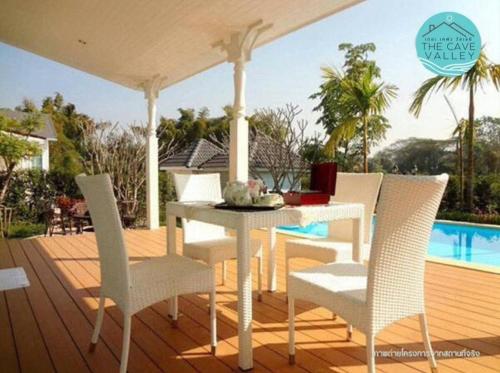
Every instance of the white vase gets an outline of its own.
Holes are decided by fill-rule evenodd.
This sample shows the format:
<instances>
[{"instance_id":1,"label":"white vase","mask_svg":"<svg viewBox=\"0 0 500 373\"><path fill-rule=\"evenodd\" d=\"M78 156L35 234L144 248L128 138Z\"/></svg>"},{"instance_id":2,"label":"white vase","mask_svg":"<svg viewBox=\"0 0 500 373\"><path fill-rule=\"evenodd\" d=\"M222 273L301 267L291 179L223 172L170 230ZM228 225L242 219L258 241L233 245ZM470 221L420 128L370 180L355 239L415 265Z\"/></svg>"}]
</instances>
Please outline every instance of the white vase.
<instances>
[{"instance_id":1,"label":"white vase","mask_svg":"<svg viewBox=\"0 0 500 373\"><path fill-rule=\"evenodd\" d=\"M223 193L223 197L225 201L228 205L239 206L248 206L252 204L252 200L249 189L246 183L235 181L233 182L229 182L227 183Z\"/></svg>"}]
</instances>

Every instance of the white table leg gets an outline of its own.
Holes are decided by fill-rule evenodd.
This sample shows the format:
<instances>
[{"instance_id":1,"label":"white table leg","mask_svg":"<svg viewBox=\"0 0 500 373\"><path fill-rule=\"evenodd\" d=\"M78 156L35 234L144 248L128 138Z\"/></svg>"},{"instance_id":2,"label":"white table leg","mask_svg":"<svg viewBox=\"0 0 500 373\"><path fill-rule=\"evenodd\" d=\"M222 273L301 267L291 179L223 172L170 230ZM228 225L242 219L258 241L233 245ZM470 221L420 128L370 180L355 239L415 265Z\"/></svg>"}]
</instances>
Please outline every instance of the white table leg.
<instances>
[{"instance_id":1,"label":"white table leg","mask_svg":"<svg viewBox=\"0 0 500 373\"><path fill-rule=\"evenodd\" d=\"M361 263L364 257L363 249L364 235L364 213L358 218L353 219L353 250L352 257L353 261Z\"/></svg>"},{"instance_id":2,"label":"white table leg","mask_svg":"<svg viewBox=\"0 0 500 373\"><path fill-rule=\"evenodd\" d=\"M276 258L276 227L272 227L267 229L268 233L268 287L268 291L273 292L277 291L277 281Z\"/></svg>"},{"instance_id":3,"label":"white table leg","mask_svg":"<svg viewBox=\"0 0 500 373\"><path fill-rule=\"evenodd\" d=\"M176 253L176 216L172 215L167 215L167 249L166 251L167 255L174 254ZM168 313L170 317L172 317L175 321L177 318L177 298L170 298L168 302L169 309Z\"/></svg>"},{"instance_id":4,"label":"white table leg","mask_svg":"<svg viewBox=\"0 0 500 373\"><path fill-rule=\"evenodd\" d=\"M253 368L252 333L252 283L251 264L250 241L250 232L246 227L242 227L237 230L237 274L238 278L237 282L238 288L238 329L239 351L239 366L241 370L249 370Z\"/></svg>"}]
</instances>

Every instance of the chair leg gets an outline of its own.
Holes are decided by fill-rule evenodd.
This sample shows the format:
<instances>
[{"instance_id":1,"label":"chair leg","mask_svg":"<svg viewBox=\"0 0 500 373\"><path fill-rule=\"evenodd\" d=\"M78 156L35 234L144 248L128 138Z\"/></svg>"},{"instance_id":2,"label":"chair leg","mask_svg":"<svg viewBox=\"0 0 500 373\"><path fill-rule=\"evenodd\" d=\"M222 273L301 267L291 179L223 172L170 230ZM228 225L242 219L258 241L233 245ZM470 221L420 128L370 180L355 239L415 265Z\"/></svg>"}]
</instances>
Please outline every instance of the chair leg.
<instances>
[{"instance_id":1,"label":"chair leg","mask_svg":"<svg viewBox=\"0 0 500 373\"><path fill-rule=\"evenodd\" d=\"M127 369L130 343L131 321L132 317L129 315L125 315L124 320L123 339L122 346L121 361L120 368L120 373L126 373Z\"/></svg>"},{"instance_id":2,"label":"chair leg","mask_svg":"<svg viewBox=\"0 0 500 373\"><path fill-rule=\"evenodd\" d=\"M89 348L89 352L93 352L95 350L98 340L103 320L104 312L105 301L105 297L102 295L100 295L99 302L99 306L95 325Z\"/></svg>"},{"instance_id":3,"label":"chair leg","mask_svg":"<svg viewBox=\"0 0 500 373\"><path fill-rule=\"evenodd\" d=\"M367 372L370 373L376 373L375 366L375 336L371 334L367 334L366 337L366 341L367 341L366 345L367 359Z\"/></svg>"},{"instance_id":4,"label":"chair leg","mask_svg":"<svg viewBox=\"0 0 500 373\"><path fill-rule=\"evenodd\" d=\"M214 287L213 291L211 291L209 295L210 311L211 341L211 351L212 355L216 355L217 337L217 330L216 326L217 322L216 317L216 292Z\"/></svg>"},{"instance_id":5,"label":"chair leg","mask_svg":"<svg viewBox=\"0 0 500 373\"><path fill-rule=\"evenodd\" d=\"M262 297L262 287L263 267L263 256L261 255L257 258L258 262L258 301L261 302L262 302L263 298Z\"/></svg>"},{"instance_id":6,"label":"chair leg","mask_svg":"<svg viewBox=\"0 0 500 373\"><path fill-rule=\"evenodd\" d=\"M294 298L289 297L288 300L288 313L289 335L289 364L294 366L295 362L295 317Z\"/></svg>"},{"instance_id":7,"label":"chair leg","mask_svg":"<svg viewBox=\"0 0 500 373\"><path fill-rule=\"evenodd\" d=\"M352 339L353 328L351 324L347 324L346 331L346 339L347 341L351 341Z\"/></svg>"},{"instance_id":8,"label":"chair leg","mask_svg":"<svg viewBox=\"0 0 500 373\"><path fill-rule=\"evenodd\" d=\"M217 286L216 282L216 278L215 273L216 273L215 268L216 270L216 264L212 265L214 275L213 278L213 288L215 292L216 290L216 286ZM209 302L208 309L207 311L210 316L211 313L211 308L212 310L211 302ZM224 261L223 263L225 263Z\"/></svg>"},{"instance_id":9,"label":"chair leg","mask_svg":"<svg viewBox=\"0 0 500 373\"><path fill-rule=\"evenodd\" d=\"M285 285L286 301L288 304L288 285L289 267L289 259L286 255L285 257Z\"/></svg>"},{"instance_id":10,"label":"chair leg","mask_svg":"<svg viewBox=\"0 0 500 373\"><path fill-rule=\"evenodd\" d=\"M223 261L222 264L222 284L224 287L226 279L227 275L227 272L226 261Z\"/></svg>"},{"instance_id":11,"label":"chair leg","mask_svg":"<svg viewBox=\"0 0 500 373\"><path fill-rule=\"evenodd\" d=\"M172 306L171 310L172 314L171 313L172 321L172 326L173 328L177 328L178 326L178 298L179 297L175 296L170 299L171 303L172 301Z\"/></svg>"},{"instance_id":12,"label":"chair leg","mask_svg":"<svg viewBox=\"0 0 500 373\"><path fill-rule=\"evenodd\" d=\"M421 331L425 348L428 356L428 360L430 364L432 373L436 373L437 371L437 364L434 355L429 334L428 331L427 321L425 313L421 313L423 314L419 314L419 318Z\"/></svg>"}]
</instances>

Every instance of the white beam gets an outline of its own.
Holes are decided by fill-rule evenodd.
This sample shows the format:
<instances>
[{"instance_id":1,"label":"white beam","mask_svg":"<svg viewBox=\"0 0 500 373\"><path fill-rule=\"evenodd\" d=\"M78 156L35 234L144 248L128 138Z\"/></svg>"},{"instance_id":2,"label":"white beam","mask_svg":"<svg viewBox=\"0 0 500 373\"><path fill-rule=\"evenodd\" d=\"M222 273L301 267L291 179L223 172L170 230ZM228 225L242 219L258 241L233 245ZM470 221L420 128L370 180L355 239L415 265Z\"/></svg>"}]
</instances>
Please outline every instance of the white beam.
<instances>
[{"instance_id":1,"label":"white beam","mask_svg":"<svg viewBox=\"0 0 500 373\"><path fill-rule=\"evenodd\" d=\"M159 228L159 204L158 169L158 140L156 134L156 99L158 98L159 88L164 81L159 75L155 75L149 80L143 83L142 85L148 104L148 120L146 146L146 197L147 219L147 225L148 229L155 229Z\"/></svg>"},{"instance_id":2,"label":"white beam","mask_svg":"<svg viewBox=\"0 0 500 373\"><path fill-rule=\"evenodd\" d=\"M227 56L227 61L234 64L234 97L233 112L234 118L230 125L230 150L229 181L247 181L248 177L248 124L245 116L246 112L245 91L246 76L245 71L245 63L251 60L251 53L254 45L259 35L263 32L269 29L272 25L262 25L262 21L258 21L240 32L233 33L228 42L220 41L213 45L214 48L220 48Z\"/></svg>"}]
</instances>

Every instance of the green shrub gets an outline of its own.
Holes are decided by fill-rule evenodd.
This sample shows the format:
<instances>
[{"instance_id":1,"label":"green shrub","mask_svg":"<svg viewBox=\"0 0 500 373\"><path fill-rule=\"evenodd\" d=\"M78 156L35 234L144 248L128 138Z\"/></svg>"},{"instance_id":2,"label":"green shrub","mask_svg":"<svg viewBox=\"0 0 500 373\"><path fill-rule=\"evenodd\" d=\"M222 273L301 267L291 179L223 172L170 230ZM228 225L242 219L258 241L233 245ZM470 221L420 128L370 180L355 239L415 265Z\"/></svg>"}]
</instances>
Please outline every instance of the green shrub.
<instances>
[{"instance_id":1,"label":"green shrub","mask_svg":"<svg viewBox=\"0 0 500 373\"><path fill-rule=\"evenodd\" d=\"M41 223L43 220L43 214L54 201L57 196L65 195L71 198L77 198L81 197L76 183L71 175L65 174L58 172L47 172L43 170L34 169L28 170L21 170L14 173L4 204L14 209L14 215L13 217L15 221L29 221L33 223ZM0 174L0 185L2 176Z\"/></svg>"},{"instance_id":2,"label":"green shrub","mask_svg":"<svg viewBox=\"0 0 500 373\"><path fill-rule=\"evenodd\" d=\"M8 238L25 238L40 235L45 233L45 224L34 224L29 222L21 221L22 222L15 223L10 226Z\"/></svg>"},{"instance_id":3,"label":"green shrub","mask_svg":"<svg viewBox=\"0 0 500 373\"><path fill-rule=\"evenodd\" d=\"M454 175L450 175L450 177L444 194L441 203L440 210L444 210L446 211L458 209L460 208L460 201L459 182L458 177Z\"/></svg>"},{"instance_id":4,"label":"green shrub","mask_svg":"<svg viewBox=\"0 0 500 373\"><path fill-rule=\"evenodd\" d=\"M487 175L480 175L475 178L474 185L474 212L476 215L487 216L500 214L500 175L496 174L491 174ZM440 207L440 211L448 213L457 212L457 216L460 216L460 204L459 181L457 175L451 175Z\"/></svg>"},{"instance_id":5,"label":"green shrub","mask_svg":"<svg viewBox=\"0 0 500 373\"><path fill-rule=\"evenodd\" d=\"M484 213L490 214L495 213L500 214L500 174L491 174L477 177L475 181L474 198L474 207Z\"/></svg>"},{"instance_id":6,"label":"green shrub","mask_svg":"<svg viewBox=\"0 0 500 373\"><path fill-rule=\"evenodd\" d=\"M56 191L46 173L41 170L34 169L18 171L14 173L4 204L14 209L14 219L21 221L29 221L33 223L40 223L42 213L50 203L56 195Z\"/></svg>"},{"instance_id":7,"label":"green shrub","mask_svg":"<svg viewBox=\"0 0 500 373\"><path fill-rule=\"evenodd\" d=\"M458 211L440 211L437 216L437 219L449 220L467 222L483 224L489 224L500 225L500 215L496 214L477 214L469 213Z\"/></svg>"}]
</instances>

